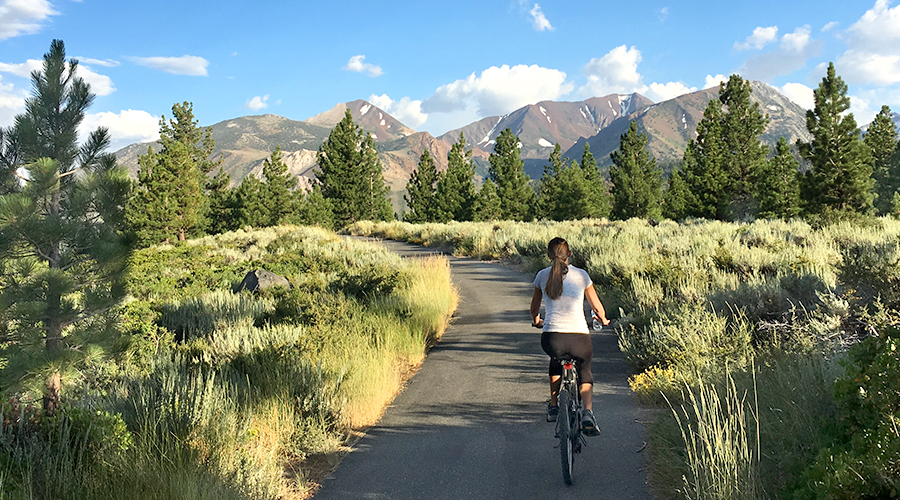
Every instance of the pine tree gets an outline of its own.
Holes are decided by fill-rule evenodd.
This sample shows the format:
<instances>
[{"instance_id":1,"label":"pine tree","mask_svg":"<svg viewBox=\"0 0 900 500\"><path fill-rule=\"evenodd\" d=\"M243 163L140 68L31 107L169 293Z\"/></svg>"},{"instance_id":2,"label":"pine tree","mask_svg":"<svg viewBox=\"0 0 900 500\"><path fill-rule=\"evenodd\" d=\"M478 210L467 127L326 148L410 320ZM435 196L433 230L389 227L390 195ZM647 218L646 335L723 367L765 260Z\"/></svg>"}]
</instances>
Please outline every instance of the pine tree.
<instances>
[{"instance_id":1,"label":"pine tree","mask_svg":"<svg viewBox=\"0 0 900 500\"><path fill-rule=\"evenodd\" d=\"M330 202L333 211L334 221L337 226L345 226L359 220L387 220L393 217L391 206L387 196L389 189L383 178L381 162L377 157L377 150L372 137L360 129L354 122L350 111L346 110L344 118L336 125L326 140L318 150L319 179L321 183L323 196Z\"/></svg>"},{"instance_id":2,"label":"pine tree","mask_svg":"<svg viewBox=\"0 0 900 500\"><path fill-rule=\"evenodd\" d=\"M334 227L334 218L330 202L323 195L320 183L314 183L308 192L299 194L296 220L299 224L311 226L315 225L323 227Z\"/></svg>"},{"instance_id":3,"label":"pine tree","mask_svg":"<svg viewBox=\"0 0 900 500\"><path fill-rule=\"evenodd\" d=\"M484 221L491 221L501 219L501 201L498 194L496 186L491 179L487 179L483 184L477 196L473 206L473 220L481 222Z\"/></svg>"},{"instance_id":4,"label":"pine tree","mask_svg":"<svg viewBox=\"0 0 900 500\"><path fill-rule=\"evenodd\" d=\"M731 183L725 168L725 156L727 149L723 136L722 106L718 100L711 100L704 112L704 116L697 127L697 138L690 141L685 151L680 169L679 176L684 182L686 190L692 194L684 199L685 207L683 216L688 216L724 220L728 212L728 207L731 197L728 189Z\"/></svg>"},{"instance_id":5,"label":"pine tree","mask_svg":"<svg viewBox=\"0 0 900 500\"><path fill-rule=\"evenodd\" d=\"M892 113L889 107L885 105L877 115L864 137L864 141L871 151L872 155L873 176L875 180L876 194L875 205L880 215L888 214L892 209L894 193L900 188L900 170L896 156L898 140L898 134L892 118Z\"/></svg>"},{"instance_id":6,"label":"pine tree","mask_svg":"<svg viewBox=\"0 0 900 500\"><path fill-rule=\"evenodd\" d=\"M496 187L497 193L500 199L500 218L510 220L529 220L533 217L534 207L536 203L536 194L530 185L530 179L524 171L524 164L520 157L520 147L519 139L508 127L497 138L494 146L494 150L490 155L489 160L490 164L489 175Z\"/></svg>"},{"instance_id":7,"label":"pine tree","mask_svg":"<svg viewBox=\"0 0 900 500\"><path fill-rule=\"evenodd\" d=\"M807 127L812 137L812 142L799 144L801 156L811 164L810 170L805 173L801 181L801 191L807 203L806 211L812 214L823 213L827 216L831 214L851 212L864 213L871 210L874 197L874 182L872 178L871 155L868 147L859 138L859 131L852 113L846 113L851 105L847 92L847 86L835 72L834 65L830 62L826 75L814 93L815 108L807 111Z\"/></svg>"},{"instance_id":8,"label":"pine tree","mask_svg":"<svg viewBox=\"0 0 900 500\"><path fill-rule=\"evenodd\" d=\"M78 352L65 349L72 325L108 310L122 298L124 267L128 252L122 208L129 194L131 184L124 169L116 164L115 155L103 153L109 142L108 130L99 127L81 146L77 144L77 130L94 98L89 86L78 74L78 61L66 61L65 45L59 40L53 40L49 52L44 55L42 69L32 72L33 94L26 100L24 113L16 116L14 126L5 132L6 156L11 173L23 168L29 173L0 196L0 300L3 306L2 329L7 336L4 375L17 379L33 373L50 373L46 380L45 409L50 413L58 406L61 387L60 365L63 355L72 358ZM43 348L44 353L16 356L13 351L30 351L34 347ZM81 337L78 344L85 346L95 341ZM23 366L19 362L44 364Z\"/></svg>"},{"instance_id":9,"label":"pine tree","mask_svg":"<svg viewBox=\"0 0 900 500\"><path fill-rule=\"evenodd\" d=\"M198 233L204 224L208 203L206 197L207 175L222 163L210 160L215 144L211 136L212 128L200 128L194 118L191 102L172 105L173 118L167 121L164 115L160 121L160 140L162 147L159 153L149 149L147 154L139 158L140 169L137 189L126 210L129 224L141 244L147 245L175 240L184 241L188 235Z\"/></svg>"},{"instance_id":10,"label":"pine tree","mask_svg":"<svg viewBox=\"0 0 900 500\"><path fill-rule=\"evenodd\" d=\"M253 175L248 175L243 179L241 183L235 191L235 223L237 227L241 227L248 226L258 228L269 227L272 217L265 199L265 183Z\"/></svg>"},{"instance_id":11,"label":"pine tree","mask_svg":"<svg viewBox=\"0 0 900 500\"><path fill-rule=\"evenodd\" d=\"M448 157L448 168L438 175L435 195L438 201L440 211L437 220L441 222L447 222L452 220L461 221L472 220L472 210L476 195L474 180L475 168L472 158L472 151L465 149L465 138L461 131L458 142L452 145Z\"/></svg>"},{"instance_id":12,"label":"pine tree","mask_svg":"<svg viewBox=\"0 0 900 500\"><path fill-rule=\"evenodd\" d=\"M206 188L208 195L208 210L206 216L206 230L211 234L219 234L238 229L235 219L236 202L235 197L235 190L229 187L232 178L224 169L220 168L216 175L208 180Z\"/></svg>"},{"instance_id":13,"label":"pine tree","mask_svg":"<svg viewBox=\"0 0 900 500\"><path fill-rule=\"evenodd\" d=\"M799 166L791 151L786 139L781 137L776 146L776 153L758 173L755 182L755 195L758 205L758 216L764 218L779 218L786 219L798 216L800 212L800 200L798 174Z\"/></svg>"},{"instance_id":14,"label":"pine tree","mask_svg":"<svg viewBox=\"0 0 900 500\"><path fill-rule=\"evenodd\" d=\"M767 126L770 119L761 112L759 102L752 102L750 98L752 90L750 82L737 75L732 75L722 86L719 99L725 108L725 112L722 116L722 131L725 150L723 167L730 182L727 189L729 195L727 219L738 219L747 214L753 204L754 182L760 171L766 168L768 148L759 139Z\"/></svg>"},{"instance_id":15,"label":"pine tree","mask_svg":"<svg viewBox=\"0 0 900 500\"><path fill-rule=\"evenodd\" d=\"M296 209L294 191L297 186L297 179L288 172L288 168L282 158L281 146L277 146L270 157L263 161L263 175L266 181L259 192L268 215L265 226L276 226L288 222Z\"/></svg>"},{"instance_id":16,"label":"pine tree","mask_svg":"<svg viewBox=\"0 0 900 500\"><path fill-rule=\"evenodd\" d=\"M539 184L538 197L538 212L540 216L556 221L565 220L567 209L566 205L570 205L574 199L571 193L565 192L560 177L564 167L560 143L556 144L548 159L548 164L544 166L544 170Z\"/></svg>"},{"instance_id":17,"label":"pine tree","mask_svg":"<svg viewBox=\"0 0 900 500\"><path fill-rule=\"evenodd\" d=\"M406 186L407 194L403 196L409 210L403 217L404 221L416 223L435 221L440 212L436 195L437 172L435 164L428 149L425 149L420 157L417 169L413 171Z\"/></svg>"},{"instance_id":18,"label":"pine tree","mask_svg":"<svg viewBox=\"0 0 900 500\"><path fill-rule=\"evenodd\" d=\"M663 195L663 216L673 220L681 220L689 216L688 208L694 204L693 197L681 175L679 169L674 169L671 174L668 181L668 185Z\"/></svg>"},{"instance_id":19,"label":"pine tree","mask_svg":"<svg viewBox=\"0 0 900 500\"><path fill-rule=\"evenodd\" d=\"M452 145L448 157L448 165L447 169L438 174L435 193L439 206L439 213L436 218L437 222L462 221L472 220L472 210L476 195L474 179L475 171L471 150L465 150L465 139L461 131L458 142Z\"/></svg>"},{"instance_id":20,"label":"pine tree","mask_svg":"<svg viewBox=\"0 0 900 500\"><path fill-rule=\"evenodd\" d=\"M608 184L602 175L587 142L585 142L582 158L581 165L585 180L588 184L588 192L587 197L584 201L583 217L594 218L602 218L609 217L611 212L611 203Z\"/></svg>"},{"instance_id":21,"label":"pine tree","mask_svg":"<svg viewBox=\"0 0 900 500\"><path fill-rule=\"evenodd\" d=\"M622 220L635 217L656 219L661 217L663 195L662 190L662 173L647 148L648 139L646 135L638 132L636 122L632 121L628 131L620 137L620 148L610 154L613 165L610 169L613 202L611 218Z\"/></svg>"}]
</instances>

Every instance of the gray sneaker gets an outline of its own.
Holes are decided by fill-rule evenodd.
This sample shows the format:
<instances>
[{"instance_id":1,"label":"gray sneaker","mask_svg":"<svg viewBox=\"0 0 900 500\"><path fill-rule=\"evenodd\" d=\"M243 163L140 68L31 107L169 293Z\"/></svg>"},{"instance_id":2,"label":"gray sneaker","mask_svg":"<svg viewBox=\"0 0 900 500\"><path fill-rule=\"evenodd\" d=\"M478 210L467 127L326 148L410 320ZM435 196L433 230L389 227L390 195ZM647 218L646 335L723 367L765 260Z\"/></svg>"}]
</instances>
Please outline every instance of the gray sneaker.
<instances>
[{"instance_id":1,"label":"gray sneaker","mask_svg":"<svg viewBox=\"0 0 900 500\"><path fill-rule=\"evenodd\" d=\"M556 422L558 417L559 410L559 406L551 406L548 404L546 412L546 418L547 422Z\"/></svg>"},{"instance_id":2,"label":"gray sneaker","mask_svg":"<svg viewBox=\"0 0 900 500\"><path fill-rule=\"evenodd\" d=\"M584 409L582 420L582 425L583 433L587 436L598 436L600 433L600 431L593 414L591 410Z\"/></svg>"}]
</instances>

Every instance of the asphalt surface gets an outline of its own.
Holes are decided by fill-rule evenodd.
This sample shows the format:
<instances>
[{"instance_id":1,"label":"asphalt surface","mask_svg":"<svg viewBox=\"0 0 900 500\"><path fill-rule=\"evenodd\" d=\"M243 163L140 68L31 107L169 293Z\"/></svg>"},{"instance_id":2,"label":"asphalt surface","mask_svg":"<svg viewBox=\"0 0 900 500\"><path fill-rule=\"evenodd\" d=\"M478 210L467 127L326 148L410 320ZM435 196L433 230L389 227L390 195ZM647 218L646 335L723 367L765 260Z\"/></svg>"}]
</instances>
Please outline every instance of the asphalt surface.
<instances>
[{"instance_id":1,"label":"asphalt surface","mask_svg":"<svg viewBox=\"0 0 900 500\"><path fill-rule=\"evenodd\" d=\"M546 370L549 358L540 349L540 332L530 326L528 308L533 288L532 277L499 265L469 259L450 257L453 280L461 295L460 306L450 327L404 390L331 475L327 477L313 500L394 499L651 499L646 486L643 413L627 386L628 369L617 346L616 334L611 330L593 333L594 409L602 435L589 438L583 452L576 456L573 486L567 486L563 481L553 423L546 423L544 410L549 393ZM385 246L405 256L426 255L434 250L385 240Z\"/></svg>"}]
</instances>

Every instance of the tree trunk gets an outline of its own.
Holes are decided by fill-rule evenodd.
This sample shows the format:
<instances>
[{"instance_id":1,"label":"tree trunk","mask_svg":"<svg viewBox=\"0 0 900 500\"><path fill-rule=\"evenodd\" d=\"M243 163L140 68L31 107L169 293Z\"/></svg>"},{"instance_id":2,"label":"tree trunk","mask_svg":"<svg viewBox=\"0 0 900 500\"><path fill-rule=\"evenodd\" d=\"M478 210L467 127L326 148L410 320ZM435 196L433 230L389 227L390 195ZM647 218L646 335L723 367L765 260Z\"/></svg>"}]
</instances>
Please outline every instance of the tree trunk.
<instances>
[{"instance_id":1,"label":"tree trunk","mask_svg":"<svg viewBox=\"0 0 900 500\"><path fill-rule=\"evenodd\" d=\"M43 398L43 408L46 415L49 416L53 415L60 406L61 392L61 377L60 373L57 369L48 377Z\"/></svg>"}]
</instances>

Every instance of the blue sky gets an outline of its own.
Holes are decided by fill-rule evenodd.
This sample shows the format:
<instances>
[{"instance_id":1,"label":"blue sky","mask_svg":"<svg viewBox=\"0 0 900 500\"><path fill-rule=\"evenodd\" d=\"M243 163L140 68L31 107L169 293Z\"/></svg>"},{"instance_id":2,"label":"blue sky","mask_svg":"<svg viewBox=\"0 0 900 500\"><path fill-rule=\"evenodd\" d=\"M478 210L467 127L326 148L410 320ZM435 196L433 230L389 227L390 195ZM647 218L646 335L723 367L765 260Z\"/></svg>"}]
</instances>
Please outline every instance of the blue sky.
<instances>
[{"instance_id":1,"label":"blue sky","mask_svg":"<svg viewBox=\"0 0 900 500\"><path fill-rule=\"evenodd\" d=\"M638 92L657 102L713 85L733 73L772 84L802 106L812 107L812 94L831 60L849 86L855 116L860 124L871 120L883 103L900 112L900 6L889 0L716 1L638 0L619 2L577 0L331 1L256 2L189 0L138 2L118 0L0 0L0 126L9 126L31 91L29 76L56 37L65 41L68 55L80 59L80 72L98 96L85 121L85 129L106 125L114 138L114 148L157 138L159 120L176 102L191 101L201 126L245 115L270 113L301 121L349 100L368 99L412 128L438 135L486 116L505 114L524 105L544 100L578 101L593 96Z\"/></svg>"}]
</instances>

